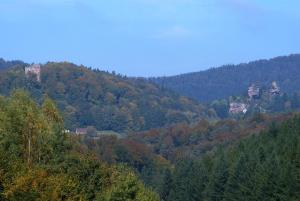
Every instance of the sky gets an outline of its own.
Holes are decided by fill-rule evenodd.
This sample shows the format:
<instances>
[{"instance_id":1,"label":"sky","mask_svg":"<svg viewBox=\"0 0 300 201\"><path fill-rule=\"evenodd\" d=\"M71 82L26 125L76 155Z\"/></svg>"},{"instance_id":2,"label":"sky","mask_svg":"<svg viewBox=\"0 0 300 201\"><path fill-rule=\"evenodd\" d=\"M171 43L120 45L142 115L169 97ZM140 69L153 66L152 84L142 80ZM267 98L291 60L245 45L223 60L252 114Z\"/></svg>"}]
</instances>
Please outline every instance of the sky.
<instances>
[{"instance_id":1,"label":"sky","mask_svg":"<svg viewBox=\"0 0 300 201\"><path fill-rule=\"evenodd\" d=\"M296 53L300 53L300 0L295 0L0 0L0 57L9 60L17 59L30 63L44 63L48 61L67 61L103 70L112 71L130 76L163 76L198 71L226 64L234 64Z\"/></svg>"}]
</instances>

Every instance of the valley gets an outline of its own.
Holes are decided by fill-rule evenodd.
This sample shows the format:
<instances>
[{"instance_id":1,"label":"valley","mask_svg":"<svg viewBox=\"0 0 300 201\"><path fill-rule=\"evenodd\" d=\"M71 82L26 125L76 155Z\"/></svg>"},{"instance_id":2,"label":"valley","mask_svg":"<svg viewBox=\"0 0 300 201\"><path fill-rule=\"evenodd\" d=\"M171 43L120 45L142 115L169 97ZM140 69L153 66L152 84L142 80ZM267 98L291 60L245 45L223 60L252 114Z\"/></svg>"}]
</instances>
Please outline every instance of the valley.
<instances>
[{"instance_id":1,"label":"valley","mask_svg":"<svg viewBox=\"0 0 300 201\"><path fill-rule=\"evenodd\" d=\"M174 92L172 88L168 89L143 78L133 78L75 65L67 62L61 63L50 62L42 65L31 65L18 61L2 61L0 67L1 119L0 130L2 134L2 153L14 153L14 158L4 168L24 166L23 176L12 177L4 173L1 185L5 197L12 200L18 197L19 189L28 197L32 192L16 183L9 185L10 179L21 180L29 186L35 183L43 183L62 175L67 178L77 178L81 173L76 169L83 165L82 171L97 179L117 179L117 182L103 188L111 188L108 194L94 191L81 182L77 183L75 188L83 187L81 193L77 194L72 190L68 196L75 200L83 198L87 200L99 199L113 200L114 193L118 192L125 196L127 192L122 191L123 182L136 182L136 196L143 196L145 200L183 201L188 200L229 200L247 194L249 201L265 198L297 200L297 193L293 188L299 184L296 179L299 172L298 164L299 142L298 128L300 101L298 89L293 87L292 93L288 93L276 81L260 83L254 82L245 88L241 94L202 103ZM68 164L63 172L53 169L58 165L56 160L68 163L70 159L79 161L73 171ZM271 190L252 192L251 182L259 183L261 188L278 188L279 194L270 194ZM97 173L97 168L108 168L111 174L120 174L115 178L105 178ZM42 189L34 188L38 196L49 196ZM59 195L65 194L63 187L67 185L63 183L55 193ZM11 154L1 154L2 162L7 161ZM46 147L41 149L48 140L52 156ZM268 169L269 164L277 165L272 170ZM124 174L133 174L129 177L123 178ZM11 145L19 147L16 151ZM278 176L270 179L274 173ZM276 152L268 153L273 148ZM82 157L90 158L82 161ZM250 174L253 170L258 174ZM245 167L252 167L246 171ZM285 172L289 168L290 173ZM281 193L283 186L285 191ZM91 188L95 188L94 183Z\"/></svg>"}]
</instances>

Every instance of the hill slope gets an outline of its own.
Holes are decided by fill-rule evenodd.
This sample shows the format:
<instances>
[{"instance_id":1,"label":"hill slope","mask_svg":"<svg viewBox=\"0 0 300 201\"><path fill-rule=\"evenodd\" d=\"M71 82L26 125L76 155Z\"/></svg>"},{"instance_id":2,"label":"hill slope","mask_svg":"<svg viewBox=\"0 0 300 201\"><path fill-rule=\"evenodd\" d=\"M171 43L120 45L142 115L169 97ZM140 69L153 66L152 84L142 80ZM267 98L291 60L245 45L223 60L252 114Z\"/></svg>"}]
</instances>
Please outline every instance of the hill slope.
<instances>
[{"instance_id":1,"label":"hill slope","mask_svg":"<svg viewBox=\"0 0 300 201\"><path fill-rule=\"evenodd\" d=\"M41 67L41 82L36 81L34 77L25 76L24 68L27 64L19 63L4 70L0 71L0 94L4 95L8 95L13 89L22 88L30 92L37 101L41 100L44 95L46 94L56 101L66 120L66 124L67 128L72 129L79 127L93 126L100 130L112 130L120 132L135 130L145 130L150 128L161 127L169 124L183 121L186 122L191 122L200 118L209 116L205 108L197 103L167 90L163 90L156 86L142 79L131 79L124 77L97 70L93 70L80 66L64 62L66 63L47 63Z\"/></svg>"},{"instance_id":2,"label":"hill slope","mask_svg":"<svg viewBox=\"0 0 300 201\"><path fill-rule=\"evenodd\" d=\"M180 94L196 99L196 100L208 102L216 99L220 99L235 95L240 95L244 93L251 84L257 82L263 85L270 85L274 80L278 83L282 90L289 94L299 90L300 82L300 54L282 57L279 57L268 60L261 60L243 64L235 65L226 65L221 67L199 72L184 74L176 76L168 77L151 78L150 80L165 88L171 89Z\"/></svg>"},{"instance_id":3,"label":"hill slope","mask_svg":"<svg viewBox=\"0 0 300 201\"><path fill-rule=\"evenodd\" d=\"M165 182L164 190L162 195L166 195L164 200L171 201L202 200L264 200L268 201L275 200L286 200L295 201L300 199L299 190L299 177L300 173L299 162L300 145L299 124L300 119L299 115L281 124L272 124L269 130L263 132L257 136L252 136L229 148L220 149L214 153L203 156L201 160L189 160L180 161L176 166L173 175L169 174Z\"/></svg>"},{"instance_id":4,"label":"hill slope","mask_svg":"<svg viewBox=\"0 0 300 201\"><path fill-rule=\"evenodd\" d=\"M16 60L10 61L5 61L4 59L0 58L0 70L6 69L13 66L20 65L24 65L25 63L21 61Z\"/></svg>"}]
</instances>

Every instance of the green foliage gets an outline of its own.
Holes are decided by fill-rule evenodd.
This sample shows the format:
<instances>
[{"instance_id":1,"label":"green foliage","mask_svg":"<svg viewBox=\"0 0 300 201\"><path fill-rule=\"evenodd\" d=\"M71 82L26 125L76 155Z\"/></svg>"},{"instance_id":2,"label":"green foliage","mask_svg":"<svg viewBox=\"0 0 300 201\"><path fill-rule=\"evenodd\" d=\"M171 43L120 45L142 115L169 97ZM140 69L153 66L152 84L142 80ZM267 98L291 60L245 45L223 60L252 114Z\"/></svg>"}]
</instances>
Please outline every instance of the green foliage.
<instances>
[{"instance_id":1,"label":"green foliage","mask_svg":"<svg viewBox=\"0 0 300 201\"><path fill-rule=\"evenodd\" d=\"M222 154L215 159L216 161L213 168L213 175L212 173L210 177L207 186L206 191L207 197L209 200L216 201L220 201L224 200L225 185L226 185L228 178L229 173L228 172L228 167L227 162L224 157L223 153L220 153Z\"/></svg>"},{"instance_id":2,"label":"green foliage","mask_svg":"<svg viewBox=\"0 0 300 201\"><path fill-rule=\"evenodd\" d=\"M214 68L204 71L184 74L176 76L155 78L150 79L164 88L171 89L180 94L204 102L208 102L225 98L232 96L239 96L243 94L251 84L258 82L264 86L268 86L273 81L277 81L282 90L289 94L299 91L300 80L298 76L300 72L299 66L300 64L300 54L283 57L279 57L268 60L262 60L236 65L226 65L219 68Z\"/></svg>"},{"instance_id":3,"label":"green foliage","mask_svg":"<svg viewBox=\"0 0 300 201\"><path fill-rule=\"evenodd\" d=\"M192 157L193 158L203 156L205 153L213 150L220 145L230 145L249 135L257 134L264 129L267 129L269 125L271 125L273 121L281 122L291 117L290 114L271 115L261 114L256 114L256 115L248 117L244 119L236 120L227 119L216 122L209 122L205 120L202 120L195 124L188 125L180 123L166 128L154 129L144 132L133 133L126 138L131 141L137 143L141 146L149 147L149 145L153 148L153 152L162 156L173 163L180 159ZM107 144L102 146L108 146L109 141Z\"/></svg>"},{"instance_id":4,"label":"green foliage","mask_svg":"<svg viewBox=\"0 0 300 201\"><path fill-rule=\"evenodd\" d=\"M173 178L171 180L171 184L167 182L168 187L170 190L168 196L165 197L166 194L162 194L163 200L174 201L187 200L192 201L203 200L204 196L203 192L205 187L203 184L208 181L207 175L207 171L203 168L202 164L198 162L186 159L181 161L176 164L176 168L173 174Z\"/></svg>"},{"instance_id":5,"label":"green foliage","mask_svg":"<svg viewBox=\"0 0 300 201\"><path fill-rule=\"evenodd\" d=\"M201 160L188 160L177 164L174 172L172 175L172 183L167 185L171 192L164 200L180 201L191 200L228 201L245 200L249 201L258 200L274 200L295 201L300 199L299 194L300 184L299 180L300 170L299 162L300 150L300 117L299 115L281 124L273 124L268 131L264 132L259 135L255 135L243 140L238 144L225 149L223 147L214 153L203 156Z\"/></svg>"},{"instance_id":6,"label":"green foliage","mask_svg":"<svg viewBox=\"0 0 300 201\"><path fill-rule=\"evenodd\" d=\"M117 172L113 175L114 187L109 190L106 195L104 200L111 201L155 201L159 200L158 196L156 194L152 193L143 186L143 185L132 172L127 172L126 174L126 170L124 171L121 167L121 172Z\"/></svg>"},{"instance_id":7,"label":"green foliage","mask_svg":"<svg viewBox=\"0 0 300 201\"><path fill-rule=\"evenodd\" d=\"M246 92L247 88L244 89L245 93L238 96L231 96L226 99L216 100L210 103L209 107L213 108L219 117L223 119L228 117L236 119L240 119L257 115L262 113L267 114L274 114L292 112L300 109L300 95L298 89L293 89L298 93L288 94L283 91L275 93L270 93L270 82L268 86L259 86L259 95L255 96L251 98L249 96ZM245 104L247 110L245 113L241 112L237 113L231 113L230 111L231 103L238 103Z\"/></svg>"},{"instance_id":8,"label":"green foliage","mask_svg":"<svg viewBox=\"0 0 300 201\"><path fill-rule=\"evenodd\" d=\"M159 191L163 184L164 177L165 171L168 171L170 167L170 163L164 158L152 152L152 150L146 145L124 138L119 139L115 136L105 135L96 140L92 139L84 139L83 142L87 147L88 150L95 152L100 159L104 160L109 163L114 164L124 164L134 169L140 177L147 185L152 187L155 191Z\"/></svg>"},{"instance_id":9,"label":"green foliage","mask_svg":"<svg viewBox=\"0 0 300 201\"><path fill-rule=\"evenodd\" d=\"M224 100L219 100L221 101L214 101L211 103L211 107L214 108L214 109L219 117L221 118L225 118L228 117L229 105L228 101Z\"/></svg>"},{"instance_id":10,"label":"green foliage","mask_svg":"<svg viewBox=\"0 0 300 201\"><path fill-rule=\"evenodd\" d=\"M24 62L16 60L12 61L5 61L4 59L0 58L0 70L4 70L11 67L19 65L20 66L25 65Z\"/></svg>"},{"instance_id":11,"label":"green foliage","mask_svg":"<svg viewBox=\"0 0 300 201\"><path fill-rule=\"evenodd\" d=\"M65 126L69 129L75 130L75 128L92 126L99 130L111 130L119 132L146 130L152 128L159 127L178 122L192 122L204 117L215 118L215 114L209 114L206 108L198 103L189 99L179 96L168 90L164 90L144 79L127 78L121 76L87 68L64 62L65 63L48 63L42 66L41 75L41 82L36 81L36 79L25 76L24 69L25 64L12 66L0 72L0 94L5 95L9 95L11 91L17 88L22 88L29 92L37 102L42 102L44 94L48 94L50 98L54 100L64 116L65 122Z\"/></svg>"},{"instance_id":12,"label":"green foliage","mask_svg":"<svg viewBox=\"0 0 300 201\"><path fill-rule=\"evenodd\" d=\"M46 201L61 200L70 201L97 200L101 201L105 200L144 201L157 201L159 200L156 194L146 188L143 184L133 172L125 167L109 166L95 158L94 156L85 153L83 148L78 144L77 140L72 138L65 133L62 119L53 101L46 97L41 106L37 104L31 99L27 93L17 90L8 98L0 97L0 189L0 200L11 201L21 201L26 200Z\"/></svg>"}]
</instances>

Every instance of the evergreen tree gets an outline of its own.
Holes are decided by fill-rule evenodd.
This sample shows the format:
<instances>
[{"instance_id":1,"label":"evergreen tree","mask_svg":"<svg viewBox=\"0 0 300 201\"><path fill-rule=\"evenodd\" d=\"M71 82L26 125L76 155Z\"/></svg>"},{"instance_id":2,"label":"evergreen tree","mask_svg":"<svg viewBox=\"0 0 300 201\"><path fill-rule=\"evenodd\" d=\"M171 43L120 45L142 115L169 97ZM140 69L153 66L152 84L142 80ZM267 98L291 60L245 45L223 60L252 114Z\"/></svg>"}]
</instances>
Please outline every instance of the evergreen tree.
<instances>
[{"instance_id":1,"label":"evergreen tree","mask_svg":"<svg viewBox=\"0 0 300 201\"><path fill-rule=\"evenodd\" d=\"M206 192L208 200L215 201L221 201L224 199L225 187L226 184L228 179L229 174L228 171L228 167L227 162L225 158L224 153L221 151L220 157L219 155L218 158L217 158L213 168L213 173L210 178L209 181L209 183L206 189Z\"/></svg>"}]
</instances>

